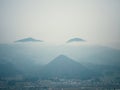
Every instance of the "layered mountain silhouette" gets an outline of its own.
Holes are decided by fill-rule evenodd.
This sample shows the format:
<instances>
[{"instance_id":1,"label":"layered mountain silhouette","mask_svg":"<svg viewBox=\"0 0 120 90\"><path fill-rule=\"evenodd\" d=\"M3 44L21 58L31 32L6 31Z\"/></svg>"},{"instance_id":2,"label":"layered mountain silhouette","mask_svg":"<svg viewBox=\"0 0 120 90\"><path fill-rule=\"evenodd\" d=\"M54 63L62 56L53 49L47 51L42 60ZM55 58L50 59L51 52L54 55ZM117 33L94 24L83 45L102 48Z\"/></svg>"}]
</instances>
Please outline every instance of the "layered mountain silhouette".
<instances>
[{"instance_id":1,"label":"layered mountain silhouette","mask_svg":"<svg viewBox=\"0 0 120 90\"><path fill-rule=\"evenodd\" d=\"M94 46L96 45L90 46L69 46L65 47L59 46L60 47L43 46L39 46L35 44L34 45L26 44L0 44L0 68L0 75L4 75L9 76L10 74L11 73L14 73L10 75L13 75L17 73L15 72L20 72L18 70L22 71L23 73L29 75L27 76L34 75L36 76L35 72L39 72L40 73L39 76L42 77L51 77L56 76L54 77L59 77L72 78L81 78L82 76L88 77L88 76L91 77L95 75L96 71L100 72L101 73L108 71L113 72L119 72L120 67L119 62L120 64L120 50L117 50L112 48L100 46ZM69 56L74 58L75 60L63 55L60 55L62 53L66 53ZM7 62L3 64L3 61ZM5 71L9 71L10 73L8 73ZM59 55L61 56L55 57L58 55ZM77 61L77 62L75 61L76 59ZM118 70L116 69L117 67L118 69ZM37 66L36 64L37 61ZM5 68L8 67L10 68ZM89 73L90 71L90 75ZM60 76L59 74L60 72Z\"/></svg>"},{"instance_id":2,"label":"layered mountain silhouette","mask_svg":"<svg viewBox=\"0 0 120 90\"><path fill-rule=\"evenodd\" d=\"M38 40L30 37L26 38L25 38L15 41L15 43L20 42L44 42L42 40Z\"/></svg>"},{"instance_id":3,"label":"layered mountain silhouette","mask_svg":"<svg viewBox=\"0 0 120 90\"><path fill-rule=\"evenodd\" d=\"M98 75L98 73L96 73L90 70L79 63L64 55L61 55L57 57L45 66L41 72L42 77L47 78L52 78L56 77L61 78L73 78L86 79L94 77Z\"/></svg>"}]
</instances>

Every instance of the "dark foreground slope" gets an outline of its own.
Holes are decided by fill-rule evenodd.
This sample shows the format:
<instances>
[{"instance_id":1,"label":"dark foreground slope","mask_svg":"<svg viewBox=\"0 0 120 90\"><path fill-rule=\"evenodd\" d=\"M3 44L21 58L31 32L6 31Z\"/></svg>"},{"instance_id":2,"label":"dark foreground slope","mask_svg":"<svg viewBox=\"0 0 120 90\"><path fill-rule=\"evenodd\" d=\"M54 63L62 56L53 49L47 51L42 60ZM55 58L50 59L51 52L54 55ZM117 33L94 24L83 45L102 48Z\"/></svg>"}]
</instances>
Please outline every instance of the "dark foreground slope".
<instances>
[{"instance_id":1,"label":"dark foreground slope","mask_svg":"<svg viewBox=\"0 0 120 90\"><path fill-rule=\"evenodd\" d=\"M23 73L15 67L11 62L4 60L0 60L0 77L12 77L10 76L14 77L13 76L21 75Z\"/></svg>"}]
</instances>

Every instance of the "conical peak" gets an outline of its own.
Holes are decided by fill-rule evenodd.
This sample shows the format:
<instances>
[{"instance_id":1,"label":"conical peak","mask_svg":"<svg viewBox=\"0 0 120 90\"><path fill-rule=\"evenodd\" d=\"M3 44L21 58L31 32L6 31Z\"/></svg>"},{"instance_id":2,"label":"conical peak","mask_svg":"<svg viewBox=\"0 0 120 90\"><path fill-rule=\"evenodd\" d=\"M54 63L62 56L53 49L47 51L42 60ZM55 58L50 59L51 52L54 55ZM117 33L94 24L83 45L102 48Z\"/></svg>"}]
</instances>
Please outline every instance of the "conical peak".
<instances>
[{"instance_id":1,"label":"conical peak","mask_svg":"<svg viewBox=\"0 0 120 90\"><path fill-rule=\"evenodd\" d=\"M60 56L56 57L56 59L71 59L65 55L58 55Z\"/></svg>"},{"instance_id":2,"label":"conical peak","mask_svg":"<svg viewBox=\"0 0 120 90\"><path fill-rule=\"evenodd\" d=\"M52 62L58 62L56 63L60 62L58 63L63 62L73 62L75 61L70 58L64 55L59 55L59 56L55 58Z\"/></svg>"},{"instance_id":3,"label":"conical peak","mask_svg":"<svg viewBox=\"0 0 120 90\"><path fill-rule=\"evenodd\" d=\"M57 57L66 57L68 56L62 54Z\"/></svg>"}]
</instances>

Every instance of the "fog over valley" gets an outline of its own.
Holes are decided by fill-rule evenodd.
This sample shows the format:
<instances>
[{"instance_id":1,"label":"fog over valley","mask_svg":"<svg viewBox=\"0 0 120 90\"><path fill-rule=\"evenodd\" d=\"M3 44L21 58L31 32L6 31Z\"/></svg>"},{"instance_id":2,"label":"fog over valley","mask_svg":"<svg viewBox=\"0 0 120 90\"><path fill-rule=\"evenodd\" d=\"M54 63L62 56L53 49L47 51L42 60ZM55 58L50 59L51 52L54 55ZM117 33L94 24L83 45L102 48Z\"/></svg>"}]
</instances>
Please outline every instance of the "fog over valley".
<instances>
[{"instance_id":1,"label":"fog over valley","mask_svg":"<svg viewBox=\"0 0 120 90\"><path fill-rule=\"evenodd\" d=\"M120 11L120 0L0 0L0 90L120 90Z\"/></svg>"}]
</instances>

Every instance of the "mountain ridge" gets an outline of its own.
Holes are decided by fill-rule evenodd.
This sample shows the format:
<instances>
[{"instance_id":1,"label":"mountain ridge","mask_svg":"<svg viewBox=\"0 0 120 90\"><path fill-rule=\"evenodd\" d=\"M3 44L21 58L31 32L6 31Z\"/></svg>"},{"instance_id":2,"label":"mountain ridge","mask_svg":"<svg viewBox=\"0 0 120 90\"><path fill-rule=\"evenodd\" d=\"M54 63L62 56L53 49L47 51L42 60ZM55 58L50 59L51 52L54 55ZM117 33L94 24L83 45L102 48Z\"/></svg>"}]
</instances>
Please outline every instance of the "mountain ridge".
<instances>
[{"instance_id":1,"label":"mountain ridge","mask_svg":"<svg viewBox=\"0 0 120 90\"><path fill-rule=\"evenodd\" d=\"M25 38L18 40L16 40L15 43L22 42L44 42L42 40L38 40L31 37L27 37L29 38Z\"/></svg>"},{"instance_id":2,"label":"mountain ridge","mask_svg":"<svg viewBox=\"0 0 120 90\"><path fill-rule=\"evenodd\" d=\"M64 55L60 55L54 59L46 65L44 67L42 71L41 72L41 77L46 78L52 78L56 77L63 78L78 78L85 79L90 78L97 75L96 73L92 71L85 67L81 64Z\"/></svg>"}]
</instances>

